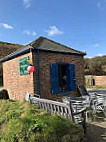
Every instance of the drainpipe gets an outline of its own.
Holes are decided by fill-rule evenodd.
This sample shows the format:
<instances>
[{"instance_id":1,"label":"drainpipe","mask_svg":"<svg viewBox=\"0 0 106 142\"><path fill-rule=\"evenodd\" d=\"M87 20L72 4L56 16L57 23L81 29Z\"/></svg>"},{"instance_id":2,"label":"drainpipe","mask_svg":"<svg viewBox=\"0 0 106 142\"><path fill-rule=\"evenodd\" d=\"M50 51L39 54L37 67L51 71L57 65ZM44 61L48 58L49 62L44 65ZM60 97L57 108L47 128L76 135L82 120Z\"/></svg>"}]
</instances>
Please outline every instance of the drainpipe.
<instances>
[{"instance_id":1,"label":"drainpipe","mask_svg":"<svg viewBox=\"0 0 106 142\"><path fill-rule=\"evenodd\" d=\"M37 60L38 72L38 93L39 97L41 97L41 93L40 95L41 92L40 87L40 71L39 58L39 50L37 50Z\"/></svg>"}]
</instances>

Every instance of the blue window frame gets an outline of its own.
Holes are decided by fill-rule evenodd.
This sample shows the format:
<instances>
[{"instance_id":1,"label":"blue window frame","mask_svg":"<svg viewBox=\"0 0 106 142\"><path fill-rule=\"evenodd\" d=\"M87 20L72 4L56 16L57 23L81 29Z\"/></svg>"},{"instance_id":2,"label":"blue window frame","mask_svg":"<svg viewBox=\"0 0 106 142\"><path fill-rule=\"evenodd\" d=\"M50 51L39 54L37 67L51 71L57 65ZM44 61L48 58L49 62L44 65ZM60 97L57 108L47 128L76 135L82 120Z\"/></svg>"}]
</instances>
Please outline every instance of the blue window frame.
<instances>
[{"instance_id":1,"label":"blue window frame","mask_svg":"<svg viewBox=\"0 0 106 142\"><path fill-rule=\"evenodd\" d=\"M52 94L60 94L65 93L67 92L76 90L76 85L75 70L75 66L74 64L62 63L53 63L55 64L51 64L50 68L51 76L51 84Z\"/></svg>"}]
</instances>

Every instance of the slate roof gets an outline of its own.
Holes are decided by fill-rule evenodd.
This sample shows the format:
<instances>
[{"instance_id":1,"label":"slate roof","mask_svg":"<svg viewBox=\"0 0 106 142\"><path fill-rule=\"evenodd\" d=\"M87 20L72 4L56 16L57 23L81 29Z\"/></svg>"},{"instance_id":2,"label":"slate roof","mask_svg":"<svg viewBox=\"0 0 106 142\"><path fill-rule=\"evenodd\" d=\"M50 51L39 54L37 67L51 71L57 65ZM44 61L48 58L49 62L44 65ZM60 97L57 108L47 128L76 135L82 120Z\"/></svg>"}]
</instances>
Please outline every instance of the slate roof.
<instances>
[{"instance_id":1,"label":"slate roof","mask_svg":"<svg viewBox=\"0 0 106 142\"><path fill-rule=\"evenodd\" d=\"M7 56L0 60L0 62L4 62L10 60L19 56L27 53L34 49L36 50L37 49L45 51L55 52L62 53L66 53L70 54L79 55L83 56L87 54L86 53L73 49L70 47L68 47L57 42L51 40L44 37L39 37L39 38L24 46L20 48L11 54Z\"/></svg>"}]
</instances>

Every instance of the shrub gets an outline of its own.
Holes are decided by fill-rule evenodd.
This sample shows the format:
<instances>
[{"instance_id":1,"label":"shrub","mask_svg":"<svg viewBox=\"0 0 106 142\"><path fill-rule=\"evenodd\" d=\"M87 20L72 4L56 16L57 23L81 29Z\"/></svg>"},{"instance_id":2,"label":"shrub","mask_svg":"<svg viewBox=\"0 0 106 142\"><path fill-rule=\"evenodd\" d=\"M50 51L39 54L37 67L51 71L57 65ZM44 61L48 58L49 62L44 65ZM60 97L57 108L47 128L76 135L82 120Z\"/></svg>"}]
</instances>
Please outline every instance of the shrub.
<instances>
[{"instance_id":1,"label":"shrub","mask_svg":"<svg viewBox=\"0 0 106 142\"><path fill-rule=\"evenodd\" d=\"M3 89L4 90L0 91L0 99L9 99L9 96L7 90Z\"/></svg>"}]
</instances>

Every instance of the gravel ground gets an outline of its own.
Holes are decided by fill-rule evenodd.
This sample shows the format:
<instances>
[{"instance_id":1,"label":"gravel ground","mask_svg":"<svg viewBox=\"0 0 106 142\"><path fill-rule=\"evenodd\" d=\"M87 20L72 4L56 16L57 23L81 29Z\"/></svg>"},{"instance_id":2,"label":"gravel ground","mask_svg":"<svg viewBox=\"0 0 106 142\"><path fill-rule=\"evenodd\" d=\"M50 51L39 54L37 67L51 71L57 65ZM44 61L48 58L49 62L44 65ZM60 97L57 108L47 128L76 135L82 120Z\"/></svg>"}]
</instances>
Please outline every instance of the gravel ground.
<instances>
[{"instance_id":1,"label":"gravel ground","mask_svg":"<svg viewBox=\"0 0 106 142\"><path fill-rule=\"evenodd\" d=\"M81 141L84 142L106 142L106 116L105 118L102 112L98 112L95 117L94 115L87 123L87 131L85 136L83 140ZM106 89L99 89L94 90L88 90L88 93L92 93L94 92L102 94L106 94Z\"/></svg>"},{"instance_id":2,"label":"gravel ground","mask_svg":"<svg viewBox=\"0 0 106 142\"><path fill-rule=\"evenodd\" d=\"M93 90L89 89L88 90L87 89L88 93L92 93L96 92L97 93L101 93L106 94L106 89L97 89Z\"/></svg>"},{"instance_id":3,"label":"gravel ground","mask_svg":"<svg viewBox=\"0 0 106 142\"><path fill-rule=\"evenodd\" d=\"M88 122L87 125L87 132L83 140L81 141L84 142L106 142L106 119L105 122L97 123L99 122Z\"/></svg>"},{"instance_id":4,"label":"gravel ground","mask_svg":"<svg viewBox=\"0 0 106 142\"><path fill-rule=\"evenodd\" d=\"M0 92L3 88L4 87L0 87Z\"/></svg>"}]
</instances>

